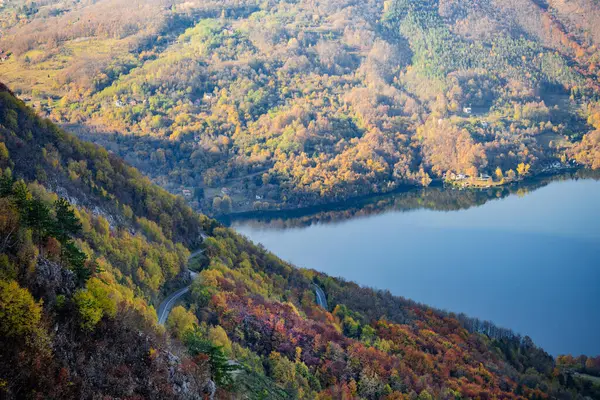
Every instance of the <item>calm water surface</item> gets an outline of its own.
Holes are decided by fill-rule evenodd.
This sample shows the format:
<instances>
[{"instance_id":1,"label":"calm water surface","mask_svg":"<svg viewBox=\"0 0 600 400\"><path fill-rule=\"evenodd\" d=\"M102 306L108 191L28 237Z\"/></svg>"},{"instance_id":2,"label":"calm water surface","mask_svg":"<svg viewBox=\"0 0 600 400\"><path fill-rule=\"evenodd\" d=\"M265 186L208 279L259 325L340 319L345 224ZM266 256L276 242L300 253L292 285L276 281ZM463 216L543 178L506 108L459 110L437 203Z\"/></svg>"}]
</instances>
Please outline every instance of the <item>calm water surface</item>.
<instances>
[{"instance_id":1,"label":"calm water surface","mask_svg":"<svg viewBox=\"0 0 600 400\"><path fill-rule=\"evenodd\" d=\"M424 208L399 211L395 209L374 214L357 216L338 222L317 222L298 224L268 224L255 220L233 221L232 225L237 231L298 266L311 268L376 288L388 289L393 293L439 308L493 321L498 325L532 337L535 342L554 355L564 353L595 355L600 354L600 180L572 180L552 183L525 195L513 195L485 202L481 205L456 211L436 211ZM283 229L277 226L292 226Z\"/></svg>"}]
</instances>

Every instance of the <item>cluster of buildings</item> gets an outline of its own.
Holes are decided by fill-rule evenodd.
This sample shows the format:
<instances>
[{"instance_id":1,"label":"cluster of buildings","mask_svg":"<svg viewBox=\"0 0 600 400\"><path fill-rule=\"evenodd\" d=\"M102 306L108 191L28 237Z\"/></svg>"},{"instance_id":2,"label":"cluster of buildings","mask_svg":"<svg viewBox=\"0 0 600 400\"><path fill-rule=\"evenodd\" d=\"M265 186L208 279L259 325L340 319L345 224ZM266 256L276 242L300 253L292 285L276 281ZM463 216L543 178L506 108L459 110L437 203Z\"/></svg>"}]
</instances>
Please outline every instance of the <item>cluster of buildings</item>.
<instances>
[{"instance_id":1,"label":"cluster of buildings","mask_svg":"<svg viewBox=\"0 0 600 400\"><path fill-rule=\"evenodd\" d=\"M132 99L127 102L124 102L120 100L116 100L115 99L114 104L117 108L121 108L123 107L127 104L134 106L138 104L138 101L134 99ZM144 103L146 102L145 100Z\"/></svg>"},{"instance_id":2,"label":"cluster of buildings","mask_svg":"<svg viewBox=\"0 0 600 400\"><path fill-rule=\"evenodd\" d=\"M558 161L554 161L554 162L543 165L541 169L541 172L547 173L551 172L555 172L566 169L576 167L578 163L574 160L570 160L572 161L567 161L563 163Z\"/></svg>"},{"instance_id":3,"label":"cluster of buildings","mask_svg":"<svg viewBox=\"0 0 600 400\"><path fill-rule=\"evenodd\" d=\"M493 179L490 175L483 173L481 174L477 177L472 177L469 175L460 173L458 174L452 173L454 172L444 173L443 178L444 180L459 181L473 179L475 179L485 181Z\"/></svg>"}]
</instances>

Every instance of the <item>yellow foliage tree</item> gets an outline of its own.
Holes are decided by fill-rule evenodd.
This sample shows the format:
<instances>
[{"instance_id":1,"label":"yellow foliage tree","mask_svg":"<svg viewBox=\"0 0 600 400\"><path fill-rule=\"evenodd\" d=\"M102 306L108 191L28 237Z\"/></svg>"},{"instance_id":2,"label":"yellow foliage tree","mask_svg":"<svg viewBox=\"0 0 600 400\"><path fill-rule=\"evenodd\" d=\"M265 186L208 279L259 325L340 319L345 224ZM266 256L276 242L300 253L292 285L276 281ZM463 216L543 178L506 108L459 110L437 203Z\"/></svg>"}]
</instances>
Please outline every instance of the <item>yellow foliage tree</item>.
<instances>
[{"instance_id":1,"label":"yellow foliage tree","mask_svg":"<svg viewBox=\"0 0 600 400\"><path fill-rule=\"evenodd\" d=\"M5 337L24 337L28 340L40 335L41 304L36 302L30 292L26 289L20 287L16 281L0 281L0 333Z\"/></svg>"},{"instance_id":2,"label":"yellow foliage tree","mask_svg":"<svg viewBox=\"0 0 600 400\"><path fill-rule=\"evenodd\" d=\"M228 356L231 356L232 352L232 344L225 330L219 325L209 328L208 337L210 341L214 343L214 344L223 348L223 352Z\"/></svg>"},{"instance_id":3,"label":"yellow foliage tree","mask_svg":"<svg viewBox=\"0 0 600 400\"><path fill-rule=\"evenodd\" d=\"M528 174L530 169L530 164L520 163L517 168L517 172L520 177L524 176Z\"/></svg>"},{"instance_id":4,"label":"yellow foliage tree","mask_svg":"<svg viewBox=\"0 0 600 400\"><path fill-rule=\"evenodd\" d=\"M497 167L495 171L496 178L500 181L503 180L504 176L501 168L499 167Z\"/></svg>"},{"instance_id":5,"label":"yellow foliage tree","mask_svg":"<svg viewBox=\"0 0 600 400\"><path fill-rule=\"evenodd\" d=\"M169 316L166 324L167 328L175 337L182 338L186 332L192 330L195 324L198 324L198 320L194 314L187 310L182 306L174 307Z\"/></svg>"}]
</instances>

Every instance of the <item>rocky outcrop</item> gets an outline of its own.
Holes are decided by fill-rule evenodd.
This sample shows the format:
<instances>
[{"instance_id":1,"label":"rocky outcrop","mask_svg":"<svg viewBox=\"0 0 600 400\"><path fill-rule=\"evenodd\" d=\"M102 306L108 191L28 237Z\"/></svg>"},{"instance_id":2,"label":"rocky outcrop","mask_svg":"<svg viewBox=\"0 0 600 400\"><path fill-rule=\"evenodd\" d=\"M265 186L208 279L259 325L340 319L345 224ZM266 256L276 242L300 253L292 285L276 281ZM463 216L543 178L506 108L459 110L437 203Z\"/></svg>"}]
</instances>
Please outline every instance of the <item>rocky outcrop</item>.
<instances>
[{"instance_id":1,"label":"rocky outcrop","mask_svg":"<svg viewBox=\"0 0 600 400\"><path fill-rule=\"evenodd\" d=\"M215 386L213 381L209 379L208 370L201 371L197 368L193 371L186 371L186 365L182 362L181 358L169 351L164 351L163 356L168 364L169 376L169 381L177 398L188 400L204 399L206 394L210 395L211 392L214 397L214 391L207 390L211 385Z\"/></svg>"},{"instance_id":2,"label":"rocky outcrop","mask_svg":"<svg viewBox=\"0 0 600 400\"><path fill-rule=\"evenodd\" d=\"M74 272L64 268L59 264L42 257L37 260L36 269L31 288L35 296L43 298L48 305L55 301L57 295L61 295L68 296L72 295L76 287Z\"/></svg>"}]
</instances>

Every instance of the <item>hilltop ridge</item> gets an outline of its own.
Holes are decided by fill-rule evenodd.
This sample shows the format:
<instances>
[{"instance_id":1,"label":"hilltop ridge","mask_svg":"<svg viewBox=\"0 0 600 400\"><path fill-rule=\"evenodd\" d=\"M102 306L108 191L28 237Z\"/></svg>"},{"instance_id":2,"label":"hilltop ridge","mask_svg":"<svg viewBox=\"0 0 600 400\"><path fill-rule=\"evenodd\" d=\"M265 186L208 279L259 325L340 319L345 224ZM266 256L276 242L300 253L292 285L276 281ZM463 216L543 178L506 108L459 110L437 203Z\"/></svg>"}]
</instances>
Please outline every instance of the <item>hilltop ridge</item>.
<instances>
[{"instance_id":1,"label":"hilltop ridge","mask_svg":"<svg viewBox=\"0 0 600 400\"><path fill-rule=\"evenodd\" d=\"M233 211L290 208L334 202L368 194L388 192L403 186L426 186L434 179L451 179L456 176L485 177L483 185L500 185L550 168L580 165L595 168L600 167L599 130L600 122L598 57L600 10L595 0L490 0L468 1L447 0L329 1L199 1L155 0L138 7L124 0L81 2L52 0L33 5L21 0L4 4L0 10L3 31L0 46L9 56L1 65L0 74L35 110L68 127L81 137L100 144L127 160L169 191L184 196L188 203L208 214L226 214Z\"/></svg>"}]
</instances>

